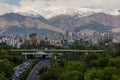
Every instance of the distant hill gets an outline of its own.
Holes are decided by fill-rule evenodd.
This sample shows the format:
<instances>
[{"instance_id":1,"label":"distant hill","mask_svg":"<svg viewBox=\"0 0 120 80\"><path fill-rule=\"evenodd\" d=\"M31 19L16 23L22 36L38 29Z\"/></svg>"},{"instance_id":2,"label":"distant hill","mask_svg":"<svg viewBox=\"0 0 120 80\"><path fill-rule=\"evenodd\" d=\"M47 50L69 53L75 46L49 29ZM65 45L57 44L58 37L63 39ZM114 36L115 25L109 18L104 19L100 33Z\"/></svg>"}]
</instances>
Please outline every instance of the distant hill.
<instances>
[{"instance_id":1,"label":"distant hill","mask_svg":"<svg viewBox=\"0 0 120 80\"><path fill-rule=\"evenodd\" d=\"M77 28L77 32L79 30L83 30L84 28L86 29L90 29L97 30L98 32L98 28L100 32L102 32L118 27L120 27L119 24L120 26L120 18L119 14L118 16L115 16L103 13L95 13L97 14L93 14L88 16L80 17L77 15L73 16L67 15L62 15L56 16L50 19L49 20L51 24L57 27L59 27L63 29L67 29L73 31L71 30L76 30Z\"/></svg>"},{"instance_id":2,"label":"distant hill","mask_svg":"<svg viewBox=\"0 0 120 80\"><path fill-rule=\"evenodd\" d=\"M104 32L108 31L109 30L114 32L115 33L120 33L120 31L115 29L119 29L120 27L120 15L112 15L105 13L96 13L89 15L85 16L81 16L78 14L74 15L66 14L62 14L54 16L48 19L46 19L42 16L41 15L37 16L32 15L27 15L15 13L10 13L8 14L7 14L0 16L0 33L13 34L27 34L34 32L39 34L43 33L47 34L51 34L51 35L56 33L60 33L65 34L65 31L68 30L72 32L79 32L86 29L95 31Z\"/></svg>"},{"instance_id":3,"label":"distant hill","mask_svg":"<svg viewBox=\"0 0 120 80\"><path fill-rule=\"evenodd\" d=\"M21 15L16 13L10 13L8 14L7 14L0 16L0 31L5 33L7 34L11 33L12 34L17 34L32 33L32 32L39 33L47 33L54 34L55 32L58 33L64 33L64 31L51 25L47 24L48 21L43 17L41 16L37 17L33 17Z\"/></svg>"}]
</instances>

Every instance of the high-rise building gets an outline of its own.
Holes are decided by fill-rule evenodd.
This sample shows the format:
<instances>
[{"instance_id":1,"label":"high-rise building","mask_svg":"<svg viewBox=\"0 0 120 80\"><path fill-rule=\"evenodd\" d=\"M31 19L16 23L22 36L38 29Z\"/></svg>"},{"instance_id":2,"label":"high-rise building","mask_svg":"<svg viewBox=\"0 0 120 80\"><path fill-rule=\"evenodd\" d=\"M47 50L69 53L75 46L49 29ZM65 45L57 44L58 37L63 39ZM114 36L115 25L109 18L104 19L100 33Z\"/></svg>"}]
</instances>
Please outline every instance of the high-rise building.
<instances>
[{"instance_id":1,"label":"high-rise building","mask_svg":"<svg viewBox=\"0 0 120 80\"><path fill-rule=\"evenodd\" d=\"M30 44L37 44L37 36L36 38L37 34L35 33L33 33L29 35L30 40Z\"/></svg>"},{"instance_id":2,"label":"high-rise building","mask_svg":"<svg viewBox=\"0 0 120 80\"><path fill-rule=\"evenodd\" d=\"M67 29L66 34L66 38L69 38L69 31Z\"/></svg>"}]
</instances>

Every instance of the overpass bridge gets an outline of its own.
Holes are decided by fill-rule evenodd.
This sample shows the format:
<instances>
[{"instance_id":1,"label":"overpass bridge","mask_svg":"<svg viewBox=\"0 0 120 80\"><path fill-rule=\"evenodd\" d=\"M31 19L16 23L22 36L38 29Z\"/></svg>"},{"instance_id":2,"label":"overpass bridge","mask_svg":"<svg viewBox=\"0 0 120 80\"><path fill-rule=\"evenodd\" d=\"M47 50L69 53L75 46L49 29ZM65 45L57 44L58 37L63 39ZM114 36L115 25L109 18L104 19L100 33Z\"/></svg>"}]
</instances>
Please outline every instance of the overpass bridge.
<instances>
[{"instance_id":1,"label":"overpass bridge","mask_svg":"<svg viewBox=\"0 0 120 80\"><path fill-rule=\"evenodd\" d=\"M84 53L102 53L106 51L104 50L78 50L66 49L67 50L63 49L56 49L48 50L44 50L30 49L18 49L14 50L15 49L9 51L18 52L69 52L76 53L74 52L79 53L77 52Z\"/></svg>"},{"instance_id":2,"label":"overpass bridge","mask_svg":"<svg viewBox=\"0 0 120 80\"><path fill-rule=\"evenodd\" d=\"M17 52L21 52L21 54L25 55L25 59L27 59L27 55L35 55L33 56L40 55L52 55L51 52L54 53L58 53L56 54L61 53L65 53L63 54L68 53L86 53L84 54L93 53L103 53L106 51L104 50L73 50L69 49L67 50L63 49L59 49L47 50L43 50L29 49L30 50L26 49L18 49L14 50L10 50L10 51Z\"/></svg>"},{"instance_id":3,"label":"overpass bridge","mask_svg":"<svg viewBox=\"0 0 120 80\"><path fill-rule=\"evenodd\" d=\"M45 55L52 56L52 53L40 52L23 52L20 54L25 55L25 59L27 59L27 55L30 55L39 56L37 55L41 56Z\"/></svg>"},{"instance_id":4,"label":"overpass bridge","mask_svg":"<svg viewBox=\"0 0 120 80\"><path fill-rule=\"evenodd\" d=\"M53 52L58 53L62 53L66 52L71 53L86 53L84 54L93 53L102 53L106 51L104 50L73 50L69 49L67 50L63 49L59 49L47 50L43 50L31 49L27 50L29 49L18 49L14 50L10 50L10 51L17 52L21 52L21 54L25 55L25 59L27 59L27 55L52 55L51 51L52 52L55 53Z\"/></svg>"}]
</instances>

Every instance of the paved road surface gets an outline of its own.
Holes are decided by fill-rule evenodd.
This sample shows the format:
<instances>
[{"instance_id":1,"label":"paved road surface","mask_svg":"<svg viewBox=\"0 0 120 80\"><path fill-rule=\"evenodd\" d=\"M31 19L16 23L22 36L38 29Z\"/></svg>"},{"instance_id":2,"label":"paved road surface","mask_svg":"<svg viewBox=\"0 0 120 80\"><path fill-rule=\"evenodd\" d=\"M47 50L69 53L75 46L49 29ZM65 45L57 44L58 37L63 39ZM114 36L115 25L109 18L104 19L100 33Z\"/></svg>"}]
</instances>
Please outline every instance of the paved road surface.
<instances>
[{"instance_id":1,"label":"paved road surface","mask_svg":"<svg viewBox=\"0 0 120 80\"><path fill-rule=\"evenodd\" d=\"M16 50L10 50L13 51L18 52L16 51L21 52L79 52L84 53L89 52L87 53L98 52L102 52L102 53L106 51L104 50L75 50L69 49L71 50L59 49L55 49L51 50L53 49L49 50L42 50L32 49L28 50L30 49L20 49Z\"/></svg>"},{"instance_id":2,"label":"paved road surface","mask_svg":"<svg viewBox=\"0 0 120 80\"><path fill-rule=\"evenodd\" d=\"M39 69L43 67L44 66L48 66L50 69L50 61L48 60L42 60L36 64L31 71L26 80L40 80L39 77Z\"/></svg>"},{"instance_id":3,"label":"paved road surface","mask_svg":"<svg viewBox=\"0 0 120 80\"><path fill-rule=\"evenodd\" d=\"M12 80L19 80L20 73L21 75L23 71L24 72L28 66L32 63L32 60L27 60L29 61L26 61L14 68L15 70L15 72L12 78Z\"/></svg>"}]
</instances>

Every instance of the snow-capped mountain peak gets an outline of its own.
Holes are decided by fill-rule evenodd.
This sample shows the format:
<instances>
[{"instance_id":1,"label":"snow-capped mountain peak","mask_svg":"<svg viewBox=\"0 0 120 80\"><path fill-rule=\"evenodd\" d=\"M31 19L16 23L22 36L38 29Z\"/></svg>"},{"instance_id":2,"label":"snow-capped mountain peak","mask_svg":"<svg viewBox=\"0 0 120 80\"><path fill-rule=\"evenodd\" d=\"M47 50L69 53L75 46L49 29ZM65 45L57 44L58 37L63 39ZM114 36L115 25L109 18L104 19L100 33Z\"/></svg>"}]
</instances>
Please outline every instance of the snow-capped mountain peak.
<instances>
[{"instance_id":1,"label":"snow-capped mountain peak","mask_svg":"<svg viewBox=\"0 0 120 80\"><path fill-rule=\"evenodd\" d=\"M38 13L33 11L29 11L27 12L17 12L17 13L25 16L36 17L42 16Z\"/></svg>"},{"instance_id":2,"label":"snow-capped mountain peak","mask_svg":"<svg viewBox=\"0 0 120 80\"><path fill-rule=\"evenodd\" d=\"M77 15L80 17L91 15L97 13L104 13L109 14L115 16L120 15L120 11L118 9L112 10L97 9L82 8L78 9L74 8L70 8L56 7L58 8L54 7L50 7L48 8L47 8L43 9L45 8L38 10L40 11L27 11L23 12L25 11L21 12L19 12L23 14L24 12L24 15L28 15L31 16L29 15L34 16L40 16L40 15L46 18L47 19L60 15L68 15L72 16Z\"/></svg>"}]
</instances>

